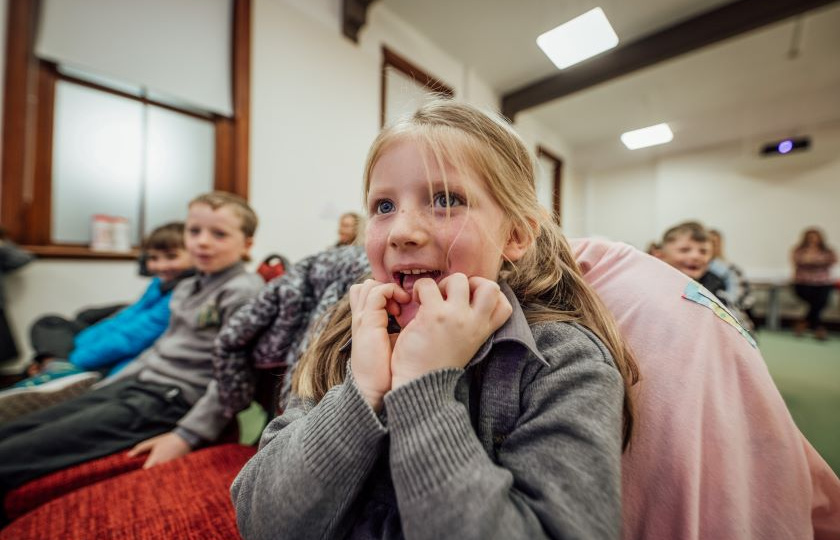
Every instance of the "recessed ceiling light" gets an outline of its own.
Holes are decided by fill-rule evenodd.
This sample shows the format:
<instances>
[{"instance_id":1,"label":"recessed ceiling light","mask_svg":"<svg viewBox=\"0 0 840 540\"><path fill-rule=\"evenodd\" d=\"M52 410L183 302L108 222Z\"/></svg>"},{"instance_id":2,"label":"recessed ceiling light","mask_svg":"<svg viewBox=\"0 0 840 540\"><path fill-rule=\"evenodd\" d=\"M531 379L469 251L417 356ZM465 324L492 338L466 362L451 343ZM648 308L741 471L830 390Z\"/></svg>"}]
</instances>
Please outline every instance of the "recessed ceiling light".
<instances>
[{"instance_id":1,"label":"recessed ceiling light","mask_svg":"<svg viewBox=\"0 0 840 540\"><path fill-rule=\"evenodd\" d=\"M669 142L673 139L673 134L667 123L659 124L627 132L621 135L621 140L627 148L633 150L663 144Z\"/></svg>"},{"instance_id":2,"label":"recessed ceiling light","mask_svg":"<svg viewBox=\"0 0 840 540\"><path fill-rule=\"evenodd\" d=\"M559 69L564 69L616 46L619 40L601 7L597 7L537 37L537 44Z\"/></svg>"}]
</instances>

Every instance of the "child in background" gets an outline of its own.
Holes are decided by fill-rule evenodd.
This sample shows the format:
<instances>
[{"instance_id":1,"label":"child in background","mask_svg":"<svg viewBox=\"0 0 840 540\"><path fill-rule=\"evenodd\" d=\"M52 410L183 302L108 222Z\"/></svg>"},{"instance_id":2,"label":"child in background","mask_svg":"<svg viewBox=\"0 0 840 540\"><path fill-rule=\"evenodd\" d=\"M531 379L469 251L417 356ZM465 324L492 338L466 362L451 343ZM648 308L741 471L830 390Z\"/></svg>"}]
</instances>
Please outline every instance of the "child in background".
<instances>
[{"instance_id":1,"label":"child in background","mask_svg":"<svg viewBox=\"0 0 840 540\"><path fill-rule=\"evenodd\" d=\"M187 454L192 448L218 437L227 422L218 400L211 359L213 341L220 327L232 313L257 293L263 280L246 272L242 260L247 259L257 224L257 216L244 200L231 194L216 192L197 197L190 203L186 223L185 245L199 274L180 282L173 292L169 327L153 346L100 387L63 403L19 418L0 427L0 496L27 481L53 471L130 448L134 454L149 452L144 468Z\"/></svg>"},{"instance_id":2,"label":"child in background","mask_svg":"<svg viewBox=\"0 0 840 540\"><path fill-rule=\"evenodd\" d=\"M719 276L709 271L709 263L712 257L712 245L708 232L702 224L694 221L689 221L677 225L667 230L664 235L660 246L654 255L698 282L716 297L719 302L728 309L730 313L746 331L752 330L751 319L742 311L738 305L731 301L726 292L726 284Z\"/></svg>"},{"instance_id":3,"label":"child in background","mask_svg":"<svg viewBox=\"0 0 840 540\"><path fill-rule=\"evenodd\" d=\"M258 453L242 470L231 488L239 527L244 538L273 538L280 532L291 538L539 538L617 538L620 533L620 453L630 434L633 413L625 390L635 378L636 366L607 311L584 282L563 235L536 198L532 161L522 141L501 118L493 118L469 106L440 100L424 106L411 117L383 131L372 146L366 167L365 190L370 217L365 245L374 278L353 286L296 368L290 405L264 432Z\"/></svg>"},{"instance_id":4,"label":"child in background","mask_svg":"<svg viewBox=\"0 0 840 540\"><path fill-rule=\"evenodd\" d=\"M8 390L0 392L0 421L8 421L16 417L65 400L84 391L104 374L114 374L150 346L165 330L169 321L169 302L174 288L180 280L193 273L192 262L184 246L184 223L173 222L154 229L143 242L142 248L150 274L155 276L139 300L112 316L82 330L73 338L73 345L66 360L49 356L39 357L40 373L21 381Z\"/></svg>"},{"instance_id":5,"label":"child in background","mask_svg":"<svg viewBox=\"0 0 840 540\"><path fill-rule=\"evenodd\" d=\"M708 234L704 226L694 221L687 221L672 227L666 231L654 255L675 268L703 285L713 293L723 288L723 281L715 275L708 273L708 266L712 256L712 248Z\"/></svg>"}]
</instances>

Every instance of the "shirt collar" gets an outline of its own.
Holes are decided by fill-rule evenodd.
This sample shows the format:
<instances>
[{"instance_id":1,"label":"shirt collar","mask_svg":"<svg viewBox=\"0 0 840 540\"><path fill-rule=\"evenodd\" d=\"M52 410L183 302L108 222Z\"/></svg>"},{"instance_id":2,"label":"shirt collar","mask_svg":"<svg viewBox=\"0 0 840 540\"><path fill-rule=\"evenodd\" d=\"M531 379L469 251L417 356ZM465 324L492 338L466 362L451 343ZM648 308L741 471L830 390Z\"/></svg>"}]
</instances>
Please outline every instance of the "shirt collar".
<instances>
[{"instance_id":1,"label":"shirt collar","mask_svg":"<svg viewBox=\"0 0 840 540\"><path fill-rule=\"evenodd\" d=\"M496 344L508 342L518 344L533 354L535 358L544 364L549 365L539 350L537 346L523 310L515 294L508 284L503 281L500 285L501 290L512 306L512 314L508 319L479 349L468 365L475 365L482 361Z\"/></svg>"},{"instance_id":2,"label":"shirt collar","mask_svg":"<svg viewBox=\"0 0 840 540\"><path fill-rule=\"evenodd\" d=\"M208 286L216 282L225 281L234 275L244 271L244 264L240 261L230 266L215 273L210 274L200 273L202 272L196 273L193 288L193 294L197 293Z\"/></svg>"}]
</instances>

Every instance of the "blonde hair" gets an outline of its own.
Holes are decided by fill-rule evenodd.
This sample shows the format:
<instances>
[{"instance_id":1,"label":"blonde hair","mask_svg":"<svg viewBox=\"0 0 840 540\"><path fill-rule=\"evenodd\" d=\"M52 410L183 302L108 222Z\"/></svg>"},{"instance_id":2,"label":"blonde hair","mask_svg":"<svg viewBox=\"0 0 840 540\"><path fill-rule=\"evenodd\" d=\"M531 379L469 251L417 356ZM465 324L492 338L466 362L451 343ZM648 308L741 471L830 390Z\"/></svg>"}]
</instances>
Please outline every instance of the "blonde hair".
<instances>
[{"instance_id":1,"label":"blonde hair","mask_svg":"<svg viewBox=\"0 0 840 540\"><path fill-rule=\"evenodd\" d=\"M188 207L189 208L196 204L205 204L209 206L214 210L227 206L231 209L236 216L239 217L241 223L240 228L246 239L252 238L255 234L258 224L258 218L255 212L245 199L237 195L221 191L214 191L197 196L189 202ZM248 263L251 260L250 253L242 253L241 260Z\"/></svg>"},{"instance_id":2,"label":"blonde hair","mask_svg":"<svg viewBox=\"0 0 840 540\"><path fill-rule=\"evenodd\" d=\"M506 280L520 302L529 324L551 321L576 321L598 335L612 355L625 385L623 436L625 448L629 441L634 419L633 404L628 388L638 380L638 367L629 348L622 339L611 314L584 280L567 242L551 215L539 203L536 196L533 161L523 142L501 117L483 112L471 106L447 100L437 100L427 104L412 115L384 129L373 143L367 158L364 181L365 197L369 189L372 170L381 156L395 143L410 140L424 144L442 172L446 164L458 171L472 171L484 180L488 192L510 218L510 233L520 235L519 240L530 246L516 264L507 261L503 263L499 279ZM331 387L343 382L348 351L341 350L351 335L351 318L349 302L346 298L335 306L323 333L314 341L303 355L294 375L293 388L297 394L319 401Z\"/></svg>"},{"instance_id":3,"label":"blonde hair","mask_svg":"<svg viewBox=\"0 0 840 540\"><path fill-rule=\"evenodd\" d=\"M258 219L256 214L245 199L237 195L221 191L214 191L197 196L189 202L188 207L191 207L196 204L205 204L216 210L224 206L229 206L240 219L241 223L241 229L246 238L252 238L255 234L258 224Z\"/></svg>"}]
</instances>

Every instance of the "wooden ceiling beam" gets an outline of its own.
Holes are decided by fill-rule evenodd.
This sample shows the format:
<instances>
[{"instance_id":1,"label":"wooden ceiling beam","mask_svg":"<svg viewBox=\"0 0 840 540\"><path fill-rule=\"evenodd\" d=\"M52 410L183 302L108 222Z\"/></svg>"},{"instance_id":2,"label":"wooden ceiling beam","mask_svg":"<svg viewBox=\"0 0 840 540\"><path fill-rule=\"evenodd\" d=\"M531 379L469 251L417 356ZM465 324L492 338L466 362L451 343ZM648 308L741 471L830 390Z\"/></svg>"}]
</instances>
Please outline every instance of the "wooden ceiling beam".
<instances>
[{"instance_id":1,"label":"wooden ceiling beam","mask_svg":"<svg viewBox=\"0 0 840 540\"><path fill-rule=\"evenodd\" d=\"M558 73L522 87L504 95L502 99L502 113L513 121L516 114L525 110L571 94L635 71L744 33L832 3L839 0L737 0L653 33Z\"/></svg>"},{"instance_id":2,"label":"wooden ceiling beam","mask_svg":"<svg viewBox=\"0 0 840 540\"><path fill-rule=\"evenodd\" d=\"M362 28L366 22L368 7L376 0L342 0L342 28L343 34L354 42L358 44L358 35Z\"/></svg>"}]
</instances>

